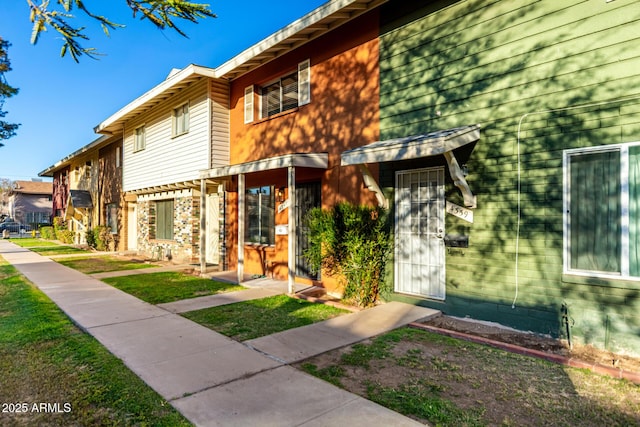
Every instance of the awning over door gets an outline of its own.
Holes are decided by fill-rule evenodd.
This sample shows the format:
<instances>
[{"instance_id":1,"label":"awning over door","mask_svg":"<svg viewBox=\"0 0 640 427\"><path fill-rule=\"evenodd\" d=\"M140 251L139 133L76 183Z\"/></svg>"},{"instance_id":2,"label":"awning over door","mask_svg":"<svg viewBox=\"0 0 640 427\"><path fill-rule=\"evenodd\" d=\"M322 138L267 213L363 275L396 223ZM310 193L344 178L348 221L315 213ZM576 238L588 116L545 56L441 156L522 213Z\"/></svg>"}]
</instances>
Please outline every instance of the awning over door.
<instances>
[{"instance_id":1,"label":"awning over door","mask_svg":"<svg viewBox=\"0 0 640 427\"><path fill-rule=\"evenodd\" d=\"M443 154L470 143L477 141L480 136L480 125L471 125L451 129L438 131L430 133L374 142L342 153L341 160L341 165L354 165L366 163L374 163L407 160Z\"/></svg>"},{"instance_id":2,"label":"awning over door","mask_svg":"<svg viewBox=\"0 0 640 427\"><path fill-rule=\"evenodd\" d=\"M475 198L471 192L460 167L452 151L467 144L478 141L480 137L480 125L475 124L423 134L374 142L367 145L343 152L341 156L341 165L360 165L366 184L370 190L376 192L380 197L382 192L368 172L365 164L408 160L429 157L437 155L443 155L447 161L450 173L455 185L460 189L464 198L464 202L467 207L476 207Z\"/></svg>"},{"instance_id":3,"label":"awning over door","mask_svg":"<svg viewBox=\"0 0 640 427\"><path fill-rule=\"evenodd\" d=\"M70 190L69 205L75 208L92 208L93 206L91 195L90 191L80 190Z\"/></svg>"},{"instance_id":4,"label":"awning over door","mask_svg":"<svg viewBox=\"0 0 640 427\"><path fill-rule=\"evenodd\" d=\"M200 173L201 178L219 178L242 174L292 167L298 167L326 169L328 166L328 153L298 153L296 154L289 154L280 156L276 156L260 160L205 170Z\"/></svg>"},{"instance_id":5,"label":"awning over door","mask_svg":"<svg viewBox=\"0 0 640 427\"><path fill-rule=\"evenodd\" d=\"M239 283L243 281L244 271L244 248L245 218L245 175L257 172L261 172L278 169L287 169L287 175L289 200L288 217L288 291L293 294L294 290L296 263L296 221L295 214L296 198L296 180L295 176L296 168L305 168L328 169L328 153L293 153L254 161L205 170L200 172L201 179L220 179L237 175L238 189L238 216L237 220L238 228L237 240L238 244L238 263L237 270Z\"/></svg>"}]
</instances>

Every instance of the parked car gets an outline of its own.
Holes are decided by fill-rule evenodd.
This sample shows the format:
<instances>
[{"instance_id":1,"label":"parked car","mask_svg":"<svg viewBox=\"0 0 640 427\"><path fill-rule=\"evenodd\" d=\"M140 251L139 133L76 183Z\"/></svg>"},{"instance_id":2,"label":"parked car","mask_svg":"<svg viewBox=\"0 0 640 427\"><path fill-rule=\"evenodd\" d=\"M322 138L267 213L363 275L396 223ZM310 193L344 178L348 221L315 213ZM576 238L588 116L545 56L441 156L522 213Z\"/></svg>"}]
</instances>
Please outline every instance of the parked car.
<instances>
[{"instance_id":1,"label":"parked car","mask_svg":"<svg viewBox=\"0 0 640 427\"><path fill-rule=\"evenodd\" d=\"M31 230L30 225L26 224L22 224L16 221L11 218L6 218L0 225L0 232L6 230L10 232L26 232Z\"/></svg>"}]
</instances>

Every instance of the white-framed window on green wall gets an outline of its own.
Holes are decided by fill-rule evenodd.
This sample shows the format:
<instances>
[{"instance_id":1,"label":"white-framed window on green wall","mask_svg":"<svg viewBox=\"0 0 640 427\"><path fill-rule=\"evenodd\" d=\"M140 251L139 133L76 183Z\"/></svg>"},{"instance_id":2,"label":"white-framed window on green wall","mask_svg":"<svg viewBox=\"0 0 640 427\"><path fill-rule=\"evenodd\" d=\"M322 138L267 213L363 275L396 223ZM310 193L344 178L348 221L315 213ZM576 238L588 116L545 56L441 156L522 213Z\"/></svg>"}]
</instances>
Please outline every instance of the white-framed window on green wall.
<instances>
[{"instance_id":1,"label":"white-framed window on green wall","mask_svg":"<svg viewBox=\"0 0 640 427\"><path fill-rule=\"evenodd\" d=\"M579 149L565 150L563 157L564 179L564 272L570 274L631 279L640 278L640 142L628 143Z\"/></svg>"},{"instance_id":2,"label":"white-framed window on green wall","mask_svg":"<svg viewBox=\"0 0 640 427\"><path fill-rule=\"evenodd\" d=\"M168 200L159 200L155 202L155 238L165 240L173 240L174 236L174 199Z\"/></svg>"},{"instance_id":3,"label":"white-framed window on green wall","mask_svg":"<svg viewBox=\"0 0 640 427\"><path fill-rule=\"evenodd\" d=\"M246 190L245 203L245 241L248 243L253 243L269 245L275 244L275 203L274 190L273 186L252 187Z\"/></svg>"}]
</instances>

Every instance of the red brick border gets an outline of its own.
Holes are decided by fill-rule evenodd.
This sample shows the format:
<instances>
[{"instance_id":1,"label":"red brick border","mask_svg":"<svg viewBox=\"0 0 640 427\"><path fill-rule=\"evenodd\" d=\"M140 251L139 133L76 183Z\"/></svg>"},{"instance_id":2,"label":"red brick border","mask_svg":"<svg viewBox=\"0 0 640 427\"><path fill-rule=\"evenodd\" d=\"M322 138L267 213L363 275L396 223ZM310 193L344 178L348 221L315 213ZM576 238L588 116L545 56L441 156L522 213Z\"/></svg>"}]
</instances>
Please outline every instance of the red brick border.
<instances>
[{"instance_id":1,"label":"red brick border","mask_svg":"<svg viewBox=\"0 0 640 427\"><path fill-rule=\"evenodd\" d=\"M464 333L440 328L415 322L408 325L411 327L429 331L435 333L490 346L514 353L542 359L555 363L566 366L583 369L588 369L599 374L628 380L640 385L640 373L626 371L598 364L588 363L574 358L570 358L537 350L485 338Z\"/></svg>"}]
</instances>

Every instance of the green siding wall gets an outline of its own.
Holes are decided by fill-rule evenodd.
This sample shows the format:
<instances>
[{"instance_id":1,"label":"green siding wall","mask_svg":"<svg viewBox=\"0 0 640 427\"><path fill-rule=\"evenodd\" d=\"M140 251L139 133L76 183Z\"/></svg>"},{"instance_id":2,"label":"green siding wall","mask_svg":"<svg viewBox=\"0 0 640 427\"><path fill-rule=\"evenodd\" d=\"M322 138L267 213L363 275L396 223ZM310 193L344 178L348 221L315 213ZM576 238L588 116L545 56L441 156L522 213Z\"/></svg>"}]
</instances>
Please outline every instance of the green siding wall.
<instances>
[{"instance_id":1,"label":"green siding wall","mask_svg":"<svg viewBox=\"0 0 640 427\"><path fill-rule=\"evenodd\" d=\"M446 263L447 295L446 302L418 301L457 316L469 316L556 336L563 336L561 308L566 303L572 323L573 338L597 346L640 354L640 282L563 277L563 149L640 141L640 2L630 0L602 1L588 0L413 2L390 1L381 15L381 140L477 123L482 126L480 141L472 148L455 152L469 166L467 180L478 201L472 225L447 214L447 233L470 235L470 248L448 250ZM395 171L445 163L443 157L416 161L381 164L380 181L392 198ZM521 204L517 301L515 281L518 181L518 145L520 150L520 196ZM462 205L461 194L448 179L446 200ZM394 294L395 299L415 300Z\"/></svg>"}]
</instances>

